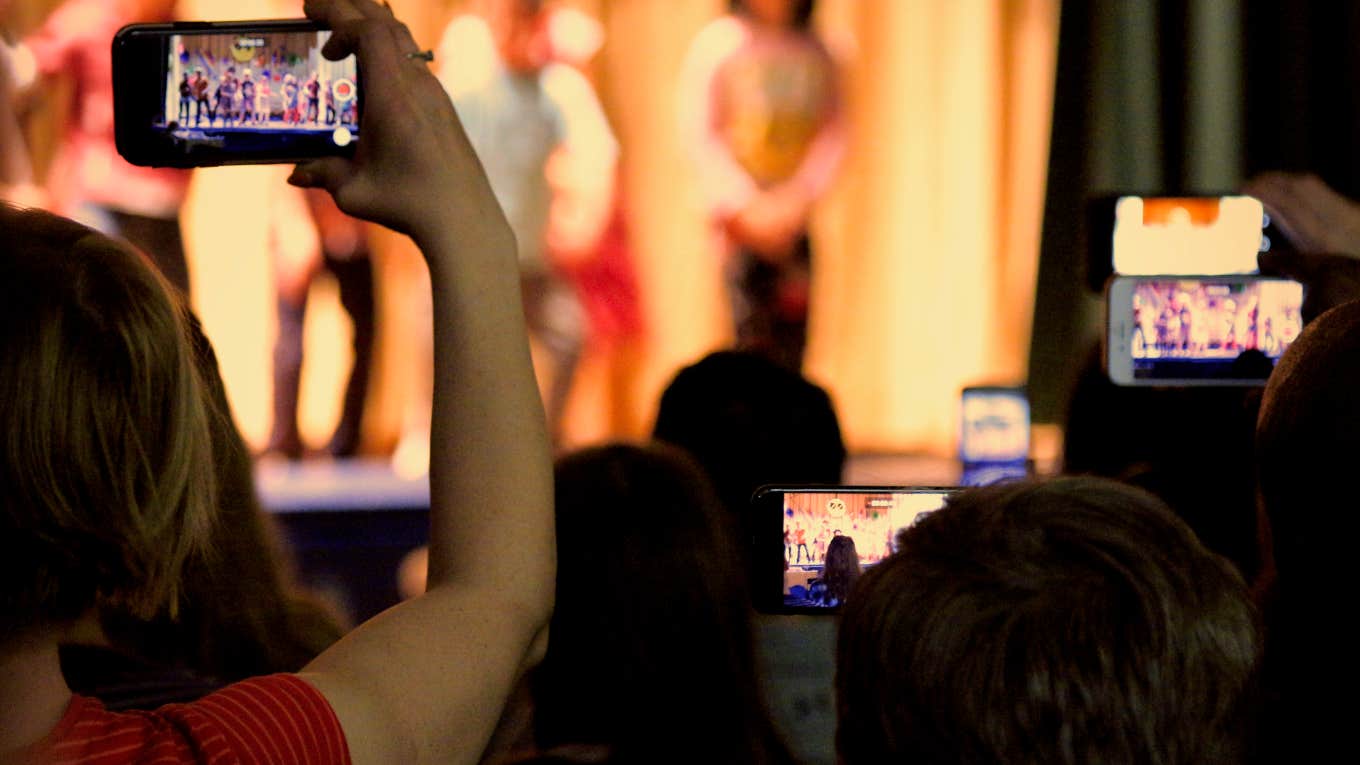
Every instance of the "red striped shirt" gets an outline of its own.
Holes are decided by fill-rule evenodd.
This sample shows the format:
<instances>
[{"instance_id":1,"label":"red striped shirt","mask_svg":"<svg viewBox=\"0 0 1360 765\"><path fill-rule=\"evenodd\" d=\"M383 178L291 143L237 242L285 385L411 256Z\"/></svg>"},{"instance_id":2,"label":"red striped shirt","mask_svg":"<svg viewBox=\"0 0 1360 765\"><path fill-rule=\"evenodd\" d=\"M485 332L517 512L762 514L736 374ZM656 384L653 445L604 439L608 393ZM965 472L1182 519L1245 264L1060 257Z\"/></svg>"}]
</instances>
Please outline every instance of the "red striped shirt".
<instances>
[{"instance_id":1,"label":"red striped shirt","mask_svg":"<svg viewBox=\"0 0 1360 765\"><path fill-rule=\"evenodd\" d=\"M192 703L167 705L152 712L110 712L92 698L75 696L58 727L35 748L36 762L58 764L70 763L164 765L179 763L210 763L214 765L241 763L283 763L302 765L347 765L350 761L346 742L338 721L323 695L294 675L280 674L239 682Z\"/></svg>"}]
</instances>

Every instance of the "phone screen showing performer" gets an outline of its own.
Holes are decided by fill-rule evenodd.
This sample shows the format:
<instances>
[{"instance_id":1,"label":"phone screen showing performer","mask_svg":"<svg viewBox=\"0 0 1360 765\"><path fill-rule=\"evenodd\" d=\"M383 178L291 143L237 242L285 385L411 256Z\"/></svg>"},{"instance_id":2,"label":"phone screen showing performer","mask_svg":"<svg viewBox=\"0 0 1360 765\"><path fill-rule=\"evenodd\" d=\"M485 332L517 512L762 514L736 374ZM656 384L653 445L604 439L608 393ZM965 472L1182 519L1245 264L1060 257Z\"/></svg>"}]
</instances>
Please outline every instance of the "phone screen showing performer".
<instances>
[{"instance_id":1,"label":"phone screen showing performer","mask_svg":"<svg viewBox=\"0 0 1360 765\"><path fill-rule=\"evenodd\" d=\"M1261 385L1301 330L1302 285L1291 280L1247 276L1186 278L1166 277L1119 277L1110 283L1106 369L1115 383L1128 385Z\"/></svg>"},{"instance_id":2,"label":"phone screen showing performer","mask_svg":"<svg viewBox=\"0 0 1360 765\"><path fill-rule=\"evenodd\" d=\"M844 603L860 573L894 553L897 534L940 506L955 488L870 487L768 487L759 491L754 500L765 528L759 536L765 540L756 552L760 559L760 581L756 583L757 606L761 611L785 613L832 613Z\"/></svg>"}]
</instances>

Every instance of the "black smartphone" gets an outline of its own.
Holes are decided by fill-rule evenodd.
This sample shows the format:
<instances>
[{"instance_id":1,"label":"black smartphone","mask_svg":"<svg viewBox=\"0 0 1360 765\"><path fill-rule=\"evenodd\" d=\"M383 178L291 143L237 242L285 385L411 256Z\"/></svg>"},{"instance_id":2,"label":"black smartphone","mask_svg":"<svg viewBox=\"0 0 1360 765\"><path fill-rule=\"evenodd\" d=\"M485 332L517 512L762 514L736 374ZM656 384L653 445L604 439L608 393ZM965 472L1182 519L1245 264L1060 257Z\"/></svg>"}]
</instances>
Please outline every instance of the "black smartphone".
<instances>
[{"instance_id":1,"label":"black smartphone","mask_svg":"<svg viewBox=\"0 0 1360 765\"><path fill-rule=\"evenodd\" d=\"M957 487L809 486L766 486L758 490L752 500L759 528L754 536L755 579L752 583L754 606L763 613L836 613L861 572L894 552L897 533L940 506Z\"/></svg>"},{"instance_id":2,"label":"black smartphone","mask_svg":"<svg viewBox=\"0 0 1360 765\"><path fill-rule=\"evenodd\" d=\"M1277 361L1302 330L1303 287L1299 282L1256 275L1194 277L1163 275L1134 277L1122 276L1112 279L1107 288L1105 367L1110 379L1118 385L1187 386L1237 386L1264 385Z\"/></svg>"},{"instance_id":3,"label":"black smartphone","mask_svg":"<svg viewBox=\"0 0 1360 765\"><path fill-rule=\"evenodd\" d=\"M1088 201L1088 248L1087 277L1090 290L1100 292L1111 275L1224 275L1256 273L1258 253L1287 246L1257 198L1239 194L1203 195L1159 195L1111 194Z\"/></svg>"},{"instance_id":4,"label":"black smartphone","mask_svg":"<svg viewBox=\"0 0 1360 765\"><path fill-rule=\"evenodd\" d=\"M133 165L179 167L296 162L328 155L351 156L360 137L362 90L356 57L331 62L320 53L331 32L308 20L269 20L246 22L185 22L129 25L121 29L112 40L116 145L119 153Z\"/></svg>"}]
</instances>

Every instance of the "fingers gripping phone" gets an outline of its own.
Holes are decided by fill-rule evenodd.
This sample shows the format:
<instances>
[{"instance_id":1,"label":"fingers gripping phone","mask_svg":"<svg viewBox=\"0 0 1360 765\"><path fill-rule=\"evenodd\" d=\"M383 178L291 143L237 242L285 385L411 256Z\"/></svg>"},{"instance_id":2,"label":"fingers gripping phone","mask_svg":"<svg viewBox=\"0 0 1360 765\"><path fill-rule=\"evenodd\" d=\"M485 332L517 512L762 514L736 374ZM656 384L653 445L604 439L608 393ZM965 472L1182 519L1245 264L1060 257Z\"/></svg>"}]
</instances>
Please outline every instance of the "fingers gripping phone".
<instances>
[{"instance_id":1,"label":"fingers gripping phone","mask_svg":"<svg viewBox=\"0 0 1360 765\"><path fill-rule=\"evenodd\" d=\"M1276 362L1301 331L1303 287L1296 281L1250 275L1187 277L1183 276L1114 277L1107 287L1107 323L1105 365L1111 381L1123 385L1189 386L1198 385L1264 385Z\"/></svg>"},{"instance_id":2,"label":"fingers gripping phone","mask_svg":"<svg viewBox=\"0 0 1360 765\"><path fill-rule=\"evenodd\" d=\"M950 487L772 486L759 489L753 499L758 526L753 554L757 563L753 592L756 609L766 613L835 613L844 602L860 573L894 552L898 532L943 504L947 496L958 489Z\"/></svg>"},{"instance_id":3,"label":"fingers gripping phone","mask_svg":"<svg viewBox=\"0 0 1360 765\"><path fill-rule=\"evenodd\" d=\"M320 54L331 32L308 20L272 20L249 22L189 22L129 25L118 32L113 42L113 62L116 146L120 154L133 165L187 167L233 164L296 162L323 156L352 154L358 141L362 102L360 75L354 55L332 62Z\"/></svg>"}]
</instances>

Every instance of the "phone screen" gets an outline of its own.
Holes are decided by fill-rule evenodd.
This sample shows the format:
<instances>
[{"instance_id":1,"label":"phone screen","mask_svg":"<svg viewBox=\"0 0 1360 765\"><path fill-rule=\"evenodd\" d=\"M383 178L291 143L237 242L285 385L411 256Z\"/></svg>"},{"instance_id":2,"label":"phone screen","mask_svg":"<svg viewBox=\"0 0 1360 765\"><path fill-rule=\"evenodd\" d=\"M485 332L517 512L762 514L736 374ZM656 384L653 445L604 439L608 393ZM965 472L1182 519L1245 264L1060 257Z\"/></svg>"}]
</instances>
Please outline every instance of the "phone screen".
<instances>
[{"instance_id":1,"label":"phone screen","mask_svg":"<svg viewBox=\"0 0 1360 765\"><path fill-rule=\"evenodd\" d=\"M1128 295L1131 301L1122 307L1131 322L1129 353L1132 379L1141 381L1214 380L1265 380L1277 361L1301 331L1302 286L1294 281L1271 279L1160 279L1137 279Z\"/></svg>"},{"instance_id":2,"label":"phone screen","mask_svg":"<svg viewBox=\"0 0 1360 765\"><path fill-rule=\"evenodd\" d=\"M338 61L327 60L319 52L331 33L304 22L262 22L255 24L150 25L125 28L115 43L115 79L119 149L134 164L189 166L254 162L282 162L352 152L359 137L361 97L357 60L353 55ZM207 27L198 32L185 26Z\"/></svg>"},{"instance_id":3,"label":"phone screen","mask_svg":"<svg viewBox=\"0 0 1360 765\"><path fill-rule=\"evenodd\" d=\"M783 612L825 612L840 607L858 575L894 552L897 533L940 507L954 488L830 487L814 489L774 489L761 491L756 500L764 513L776 513L782 534L782 565L771 556L761 556L782 570L777 597L768 597L773 593L758 593L758 604L776 602ZM765 583L773 586L773 576Z\"/></svg>"},{"instance_id":4,"label":"phone screen","mask_svg":"<svg viewBox=\"0 0 1360 765\"><path fill-rule=\"evenodd\" d=\"M959 447L959 458L963 464L1023 462L1028 458L1029 449L1030 410L1026 391L1019 387L968 387L963 389L961 396L961 423Z\"/></svg>"},{"instance_id":5,"label":"phone screen","mask_svg":"<svg viewBox=\"0 0 1360 765\"><path fill-rule=\"evenodd\" d=\"M1263 205L1258 199L1244 195L1198 196L1162 196L1112 195L1092 200L1088 212L1089 245L1088 284L1099 292L1110 275L1220 275L1257 273L1257 254L1278 245Z\"/></svg>"},{"instance_id":6,"label":"phone screen","mask_svg":"<svg viewBox=\"0 0 1360 765\"><path fill-rule=\"evenodd\" d=\"M1257 256L1263 244L1262 232L1266 221L1263 204L1250 196L1202 197L1149 197L1127 196L1116 201L1113 240L1113 268L1116 273L1130 275L1183 274L1248 274L1257 271Z\"/></svg>"}]
</instances>

